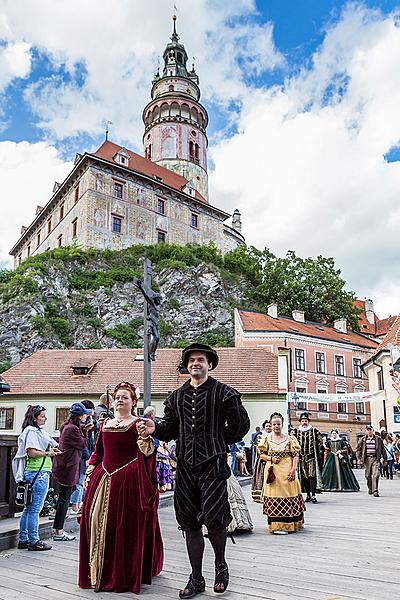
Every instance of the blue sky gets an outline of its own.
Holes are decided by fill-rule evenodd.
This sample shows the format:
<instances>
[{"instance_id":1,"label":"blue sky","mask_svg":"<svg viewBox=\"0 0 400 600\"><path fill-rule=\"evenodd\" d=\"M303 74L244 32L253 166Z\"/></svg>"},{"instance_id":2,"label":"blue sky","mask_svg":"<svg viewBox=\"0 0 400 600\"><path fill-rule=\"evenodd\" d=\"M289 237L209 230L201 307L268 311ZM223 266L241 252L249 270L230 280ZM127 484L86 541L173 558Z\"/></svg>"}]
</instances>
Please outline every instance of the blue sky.
<instances>
[{"instance_id":1,"label":"blue sky","mask_svg":"<svg viewBox=\"0 0 400 600\"><path fill-rule=\"evenodd\" d=\"M209 150L211 202L231 212L237 207L241 210L247 241L260 247L267 246L280 255L290 248L302 255L333 255L351 287L360 296L374 296L382 313L397 312L400 283L396 276L400 217L397 200L400 193L400 58L399 3L391 0L352 2L333 0L192 0L178 4L178 32L190 58L195 55L203 101L209 112ZM152 15L145 0L59 0L15 0L0 7L0 172L6 197L15 197L16 202L0 204L0 217L10 225L0 244L0 263L7 264L9 247L18 239L20 227L32 220L37 204L44 205L50 197L54 180L63 180L76 153L97 148L104 138L104 121L112 121L110 138L141 153L142 110L149 98L152 75L170 35L173 2L155 0Z\"/></svg>"}]
</instances>

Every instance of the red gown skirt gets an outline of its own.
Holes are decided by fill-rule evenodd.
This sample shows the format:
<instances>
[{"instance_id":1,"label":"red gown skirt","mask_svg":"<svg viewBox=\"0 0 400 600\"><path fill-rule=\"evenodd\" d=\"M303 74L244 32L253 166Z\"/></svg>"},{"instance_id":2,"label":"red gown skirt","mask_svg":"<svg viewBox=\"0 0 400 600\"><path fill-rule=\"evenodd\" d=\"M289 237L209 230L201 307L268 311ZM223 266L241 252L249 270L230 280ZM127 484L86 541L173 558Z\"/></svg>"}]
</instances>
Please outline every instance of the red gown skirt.
<instances>
[{"instance_id":1,"label":"red gown skirt","mask_svg":"<svg viewBox=\"0 0 400 600\"><path fill-rule=\"evenodd\" d=\"M79 583L80 588L93 588L97 591L130 592L139 593L142 584L151 584L152 576L159 575L163 565L163 546L157 513L159 496L158 492L154 453L147 457L138 449L136 427L131 425L128 429L100 430L95 451L90 460L90 464L95 465L84 499L81 522L80 539Z\"/></svg>"}]
</instances>

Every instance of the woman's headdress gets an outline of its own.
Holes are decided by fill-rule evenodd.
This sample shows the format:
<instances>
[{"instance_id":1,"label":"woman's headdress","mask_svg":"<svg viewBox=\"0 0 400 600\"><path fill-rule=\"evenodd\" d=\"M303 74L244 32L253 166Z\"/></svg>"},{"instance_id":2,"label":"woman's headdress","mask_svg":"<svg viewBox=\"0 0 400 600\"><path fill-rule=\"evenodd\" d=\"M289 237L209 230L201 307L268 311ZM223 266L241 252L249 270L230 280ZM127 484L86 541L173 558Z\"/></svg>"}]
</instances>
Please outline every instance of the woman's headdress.
<instances>
[{"instance_id":1,"label":"woman's headdress","mask_svg":"<svg viewBox=\"0 0 400 600\"><path fill-rule=\"evenodd\" d=\"M115 397L115 395L119 389L126 389L130 391L135 399L139 401L140 395L140 388L135 385L131 383L127 382L119 382L115 387L113 393L113 397Z\"/></svg>"}]
</instances>

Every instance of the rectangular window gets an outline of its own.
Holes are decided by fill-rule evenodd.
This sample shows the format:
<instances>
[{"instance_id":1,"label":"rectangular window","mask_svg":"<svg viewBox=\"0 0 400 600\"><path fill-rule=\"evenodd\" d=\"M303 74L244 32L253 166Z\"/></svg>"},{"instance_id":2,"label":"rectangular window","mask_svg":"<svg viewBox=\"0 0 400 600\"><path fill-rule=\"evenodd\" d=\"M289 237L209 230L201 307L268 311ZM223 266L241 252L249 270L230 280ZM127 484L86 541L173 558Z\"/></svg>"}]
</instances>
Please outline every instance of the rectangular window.
<instances>
[{"instance_id":1,"label":"rectangular window","mask_svg":"<svg viewBox=\"0 0 400 600\"><path fill-rule=\"evenodd\" d=\"M62 245L62 234L60 234L57 239L57 243L58 247L61 247Z\"/></svg>"},{"instance_id":2,"label":"rectangular window","mask_svg":"<svg viewBox=\"0 0 400 600\"><path fill-rule=\"evenodd\" d=\"M383 390L384 388L383 371L381 368L377 373L378 389L379 390Z\"/></svg>"},{"instance_id":3,"label":"rectangular window","mask_svg":"<svg viewBox=\"0 0 400 600\"><path fill-rule=\"evenodd\" d=\"M41 238L40 231L37 235L37 247L39 247L41 242Z\"/></svg>"},{"instance_id":4,"label":"rectangular window","mask_svg":"<svg viewBox=\"0 0 400 600\"><path fill-rule=\"evenodd\" d=\"M356 402L355 406L355 410L356 414L365 414L365 406L364 402Z\"/></svg>"},{"instance_id":5,"label":"rectangular window","mask_svg":"<svg viewBox=\"0 0 400 600\"><path fill-rule=\"evenodd\" d=\"M362 378L361 359L357 358L353 358L353 374L354 378L358 378L360 379Z\"/></svg>"},{"instance_id":6,"label":"rectangular window","mask_svg":"<svg viewBox=\"0 0 400 600\"><path fill-rule=\"evenodd\" d=\"M77 237L77 218L75 218L72 222L72 237L73 239Z\"/></svg>"},{"instance_id":7,"label":"rectangular window","mask_svg":"<svg viewBox=\"0 0 400 600\"><path fill-rule=\"evenodd\" d=\"M347 407L346 403L340 402L338 404L338 413L347 413Z\"/></svg>"},{"instance_id":8,"label":"rectangular window","mask_svg":"<svg viewBox=\"0 0 400 600\"><path fill-rule=\"evenodd\" d=\"M112 219L112 229L113 233L115 233L120 234L122 230L122 218L115 216L113 216Z\"/></svg>"},{"instance_id":9,"label":"rectangular window","mask_svg":"<svg viewBox=\"0 0 400 600\"><path fill-rule=\"evenodd\" d=\"M30 244L28 244L27 249L27 257L29 257L31 253L31 249Z\"/></svg>"},{"instance_id":10,"label":"rectangular window","mask_svg":"<svg viewBox=\"0 0 400 600\"><path fill-rule=\"evenodd\" d=\"M14 408L2 408L4 407L0 408L0 430L6 430L13 429L14 425Z\"/></svg>"},{"instance_id":11,"label":"rectangular window","mask_svg":"<svg viewBox=\"0 0 400 600\"><path fill-rule=\"evenodd\" d=\"M318 411L321 412L327 412L328 410L328 404L326 403L318 403Z\"/></svg>"},{"instance_id":12,"label":"rectangular window","mask_svg":"<svg viewBox=\"0 0 400 600\"><path fill-rule=\"evenodd\" d=\"M102 177L98 176L96 178L96 191L101 192L101 193L104 192L104 181Z\"/></svg>"},{"instance_id":13,"label":"rectangular window","mask_svg":"<svg viewBox=\"0 0 400 600\"><path fill-rule=\"evenodd\" d=\"M69 416L69 407L64 407L60 408L56 408L56 423L55 428L56 430L60 430L61 425L66 421Z\"/></svg>"},{"instance_id":14,"label":"rectangular window","mask_svg":"<svg viewBox=\"0 0 400 600\"><path fill-rule=\"evenodd\" d=\"M316 372L318 373L325 374L326 370L325 363L325 354L322 352L316 352Z\"/></svg>"},{"instance_id":15,"label":"rectangular window","mask_svg":"<svg viewBox=\"0 0 400 600\"><path fill-rule=\"evenodd\" d=\"M18 265L20 265L22 261L22 255L19 255L18 258Z\"/></svg>"},{"instance_id":16,"label":"rectangular window","mask_svg":"<svg viewBox=\"0 0 400 600\"><path fill-rule=\"evenodd\" d=\"M65 207L64 203L60 205L60 221L62 221L64 217L64 211Z\"/></svg>"},{"instance_id":17,"label":"rectangular window","mask_svg":"<svg viewBox=\"0 0 400 600\"><path fill-rule=\"evenodd\" d=\"M120 183L114 182L114 196L115 198L122 199L123 197L123 185Z\"/></svg>"},{"instance_id":18,"label":"rectangular window","mask_svg":"<svg viewBox=\"0 0 400 600\"><path fill-rule=\"evenodd\" d=\"M302 349L295 349L295 369L304 371L305 369L305 351Z\"/></svg>"},{"instance_id":19,"label":"rectangular window","mask_svg":"<svg viewBox=\"0 0 400 600\"><path fill-rule=\"evenodd\" d=\"M327 389L325 388L318 388L317 391L318 394L325 394L327 393Z\"/></svg>"},{"instance_id":20,"label":"rectangular window","mask_svg":"<svg viewBox=\"0 0 400 600\"><path fill-rule=\"evenodd\" d=\"M75 187L74 192L74 203L75 205L78 201L79 197L79 184Z\"/></svg>"},{"instance_id":21,"label":"rectangular window","mask_svg":"<svg viewBox=\"0 0 400 600\"><path fill-rule=\"evenodd\" d=\"M342 356L335 356L335 374L338 376L344 376L344 357Z\"/></svg>"},{"instance_id":22,"label":"rectangular window","mask_svg":"<svg viewBox=\"0 0 400 600\"><path fill-rule=\"evenodd\" d=\"M51 233L52 229L52 220L50 217L47 222L47 234L49 235Z\"/></svg>"},{"instance_id":23,"label":"rectangular window","mask_svg":"<svg viewBox=\"0 0 400 600\"><path fill-rule=\"evenodd\" d=\"M158 230L157 233L157 241L158 243L162 243L166 242L166 233Z\"/></svg>"},{"instance_id":24,"label":"rectangular window","mask_svg":"<svg viewBox=\"0 0 400 600\"><path fill-rule=\"evenodd\" d=\"M195 228L198 228L198 215L195 213L191 213L191 226Z\"/></svg>"},{"instance_id":25,"label":"rectangular window","mask_svg":"<svg viewBox=\"0 0 400 600\"><path fill-rule=\"evenodd\" d=\"M157 199L157 212L160 214L165 215L165 201L161 199Z\"/></svg>"}]
</instances>

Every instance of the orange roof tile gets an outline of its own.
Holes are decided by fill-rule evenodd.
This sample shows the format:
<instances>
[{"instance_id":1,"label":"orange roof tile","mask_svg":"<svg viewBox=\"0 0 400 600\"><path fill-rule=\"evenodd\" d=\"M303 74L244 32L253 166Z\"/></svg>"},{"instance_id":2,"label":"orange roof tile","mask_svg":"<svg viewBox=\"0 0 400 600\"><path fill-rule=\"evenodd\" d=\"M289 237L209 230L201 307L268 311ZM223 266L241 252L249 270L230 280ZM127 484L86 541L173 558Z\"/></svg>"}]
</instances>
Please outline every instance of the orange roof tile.
<instances>
[{"instance_id":1,"label":"orange roof tile","mask_svg":"<svg viewBox=\"0 0 400 600\"><path fill-rule=\"evenodd\" d=\"M119 382L125 380L133 382L143 389L143 360L134 360L137 356L143 354L143 349L82 349L56 350L40 350L2 374L6 382L11 385L11 394L37 395L69 395L77 397L86 394L90 395L103 393L107 384L114 386ZM222 348L217 350L220 358L219 366L211 374L221 381L232 386L241 392L249 394L278 393L278 357L264 349ZM181 349L158 349L156 361L152 363L152 394L166 394L183 384L187 377L179 374L177 370L181 355ZM85 363L94 365L89 375L73 375L72 366Z\"/></svg>"},{"instance_id":2,"label":"orange roof tile","mask_svg":"<svg viewBox=\"0 0 400 600\"><path fill-rule=\"evenodd\" d=\"M377 321L376 326L376 334L377 336L381 336L386 335L393 324L396 321L397 317L395 316L389 316L389 317Z\"/></svg>"},{"instance_id":3,"label":"orange roof tile","mask_svg":"<svg viewBox=\"0 0 400 600\"><path fill-rule=\"evenodd\" d=\"M182 176L173 172L130 150L125 149L129 156L128 163L128 168L152 178L158 178L167 185L180 191L187 185L188 180ZM103 143L93 155L98 156L113 163L115 155L124 148L108 140ZM200 193L196 191L195 198L207 204L207 201Z\"/></svg>"},{"instance_id":4,"label":"orange roof tile","mask_svg":"<svg viewBox=\"0 0 400 600\"><path fill-rule=\"evenodd\" d=\"M380 351L394 345L400 346L400 315L393 318L395 319L391 326L389 330L382 341L377 347L374 355L378 354Z\"/></svg>"},{"instance_id":5,"label":"orange roof tile","mask_svg":"<svg viewBox=\"0 0 400 600\"><path fill-rule=\"evenodd\" d=\"M351 344L369 348L375 348L377 343L365 336L350 330L345 333L336 330L333 326L329 325L311 322L299 322L287 317L283 317L273 318L267 314L252 311L238 310L242 322L244 331L252 331L275 332L279 331L287 333L291 335L299 335L335 341L335 342Z\"/></svg>"}]
</instances>

